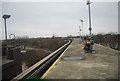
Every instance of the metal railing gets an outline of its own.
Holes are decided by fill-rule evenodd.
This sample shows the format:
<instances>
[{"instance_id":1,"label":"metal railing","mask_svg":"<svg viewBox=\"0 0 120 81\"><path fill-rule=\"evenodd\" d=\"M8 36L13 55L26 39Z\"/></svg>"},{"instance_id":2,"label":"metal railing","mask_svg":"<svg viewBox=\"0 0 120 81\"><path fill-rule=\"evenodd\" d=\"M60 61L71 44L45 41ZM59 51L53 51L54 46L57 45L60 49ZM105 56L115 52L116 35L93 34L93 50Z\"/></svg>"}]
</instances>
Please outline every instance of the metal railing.
<instances>
[{"instance_id":1,"label":"metal railing","mask_svg":"<svg viewBox=\"0 0 120 81\"><path fill-rule=\"evenodd\" d=\"M12 81L18 81L22 79L28 79L32 77L37 76L41 77L49 68L55 61L62 53L70 44L72 41L73 40L69 40L69 42L68 42L64 45L52 53L41 60L26 70L11 80Z\"/></svg>"}]
</instances>

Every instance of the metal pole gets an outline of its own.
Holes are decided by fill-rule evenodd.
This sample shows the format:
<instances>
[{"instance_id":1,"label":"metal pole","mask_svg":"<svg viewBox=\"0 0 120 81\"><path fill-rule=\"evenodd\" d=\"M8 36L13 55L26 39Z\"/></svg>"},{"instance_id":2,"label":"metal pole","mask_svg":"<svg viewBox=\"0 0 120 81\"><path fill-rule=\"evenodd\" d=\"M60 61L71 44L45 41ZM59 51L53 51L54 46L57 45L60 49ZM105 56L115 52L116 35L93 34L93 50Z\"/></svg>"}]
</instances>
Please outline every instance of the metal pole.
<instances>
[{"instance_id":1,"label":"metal pole","mask_svg":"<svg viewBox=\"0 0 120 81\"><path fill-rule=\"evenodd\" d=\"M82 26L82 41L83 39L83 22L81 22Z\"/></svg>"},{"instance_id":2,"label":"metal pole","mask_svg":"<svg viewBox=\"0 0 120 81\"><path fill-rule=\"evenodd\" d=\"M90 4L90 0L87 2L89 14L89 26L90 36L91 38L91 30L92 32L91 23L91 15Z\"/></svg>"},{"instance_id":3,"label":"metal pole","mask_svg":"<svg viewBox=\"0 0 120 81\"><path fill-rule=\"evenodd\" d=\"M82 27L81 31L82 37L81 35L82 39L83 42L83 19L80 19L81 23L81 27Z\"/></svg>"},{"instance_id":4,"label":"metal pole","mask_svg":"<svg viewBox=\"0 0 120 81\"><path fill-rule=\"evenodd\" d=\"M91 29L92 31L91 24L91 16L90 7L90 3L89 6L89 22L90 30L89 28L90 32L90 37L91 35Z\"/></svg>"},{"instance_id":5,"label":"metal pole","mask_svg":"<svg viewBox=\"0 0 120 81\"><path fill-rule=\"evenodd\" d=\"M79 37L80 35L79 42L80 44L81 42L81 35L79 30Z\"/></svg>"},{"instance_id":6,"label":"metal pole","mask_svg":"<svg viewBox=\"0 0 120 81\"><path fill-rule=\"evenodd\" d=\"M79 39L79 43L81 43L81 27L79 25L79 34L80 38Z\"/></svg>"},{"instance_id":7,"label":"metal pole","mask_svg":"<svg viewBox=\"0 0 120 81\"><path fill-rule=\"evenodd\" d=\"M91 30L92 32L91 23L91 15L90 4L90 0L87 1L87 2L89 14L89 26L90 36L91 38ZM92 46L90 42L90 53L92 53Z\"/></svg>"},{"instance_id":8,"label":"metal pole","mask_svg":"<svg viewBox=\"0 0 120 81\"><path fill-rule=\"evenodd\" d=\"M6 23L6 19L4 19L5 27L5 38L7 41L7 32Z\"/></svg>"},{"instance_id":9,"label":"metal pole","mask_svg":"<svg viewBox=\"0 0 120 81\"><path fill-rule=\"evenodd\" d=\"M7 30L6 23L6 19L10 18L10 15L3 15L2 18L4 19L5 27L5 38L7 41Z\"/></svg>"}]
</instances>

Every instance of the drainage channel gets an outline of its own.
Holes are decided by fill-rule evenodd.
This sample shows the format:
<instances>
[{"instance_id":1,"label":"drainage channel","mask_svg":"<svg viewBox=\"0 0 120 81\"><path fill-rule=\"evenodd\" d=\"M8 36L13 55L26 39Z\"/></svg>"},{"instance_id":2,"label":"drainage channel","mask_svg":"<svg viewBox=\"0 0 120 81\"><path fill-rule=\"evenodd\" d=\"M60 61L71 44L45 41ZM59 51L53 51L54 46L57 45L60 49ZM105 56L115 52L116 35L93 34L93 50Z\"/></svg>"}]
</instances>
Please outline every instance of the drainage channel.
<instances>
[{"instance_id":1,"label":"drainage channel","mask_svg":"<svg viewBox=\"0 0 120 81\"><path fill-rule=\"evenodd\" d=\"M49 68L57 59L64 51L71 43L73 41L69 41L69 42L54 52L48 56L44 58L44 59L33 65L33 66L29 68L24 72L12 79L11 81L21 81L29 79L34 79L34 77L39 77L40 80L40 78Z\"/></svg>"}]
</instances>

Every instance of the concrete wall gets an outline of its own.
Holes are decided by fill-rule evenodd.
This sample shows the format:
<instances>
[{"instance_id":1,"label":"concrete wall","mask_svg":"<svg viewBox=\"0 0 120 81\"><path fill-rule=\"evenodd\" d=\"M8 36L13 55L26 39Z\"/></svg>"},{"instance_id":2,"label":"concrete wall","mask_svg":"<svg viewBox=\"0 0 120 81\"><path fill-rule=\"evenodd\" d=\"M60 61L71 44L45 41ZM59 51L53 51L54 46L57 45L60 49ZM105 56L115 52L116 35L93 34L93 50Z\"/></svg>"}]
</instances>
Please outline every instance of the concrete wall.
<instances>
[{"instance_id":1,"label":"concrete wall","mask_svg":"<svg viewBox=\"0 0 120 81\"><path fill-rule=\"evenodd\" d=\"M2 79L10 79L14 78L14 77L22 72L22 70L21 63L18 62L13 60L12 62L7 63L3 65L2 66Z\"/></svg>"}]
</instances>

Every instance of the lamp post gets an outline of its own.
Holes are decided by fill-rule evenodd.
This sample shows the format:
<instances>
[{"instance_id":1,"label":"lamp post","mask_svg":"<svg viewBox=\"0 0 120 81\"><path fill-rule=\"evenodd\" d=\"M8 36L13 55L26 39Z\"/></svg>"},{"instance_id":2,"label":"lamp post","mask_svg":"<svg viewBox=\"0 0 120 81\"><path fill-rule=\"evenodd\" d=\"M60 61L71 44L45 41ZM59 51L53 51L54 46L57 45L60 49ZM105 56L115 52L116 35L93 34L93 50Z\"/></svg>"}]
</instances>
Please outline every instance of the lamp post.
<instances>
[{"instance_id":1,"label":"lamp post","mask_svg":"<svg viewBox=\"0 0 120 81\"><path fill-rule=\"evenodd\" d=\"M80 19L81 23L82 31L82 42L83 40L83 19Z\"/></svg>"},{"instance_id":2,"label":"lamp post","mask_svg":"<svg viewBox=\"0 0 120 81\"><path fill-rule=\"evenodd\" d=\"M81 43L81 27L79 25L79 34L80 38L79 39L79 43Z\"/></svg>"},{"instance_id":3,"label":"lamp post","mask_svg":"<svg viewBox=\"0 0 120 81\"><path fill-rule=\"evenodd\" d=\"M7 41L7 30L6 23L6 19L10 18L10 15L3 15L2 18L4 19L5 27L5 38Z\"/></svg>"},{"instance_id":4,"label":"lamp post","mask_svg":"<svg viewBox=\"0 0 120 81\"><path fill-rule=\"evenodd\" d=\"M90 3L91 5L90 0L87 0L88 9L89 13L89 26L90 36L91 38L91 30L92 32L91 23L91 16L90 5Z\"/></svg>"}]
</instances>

